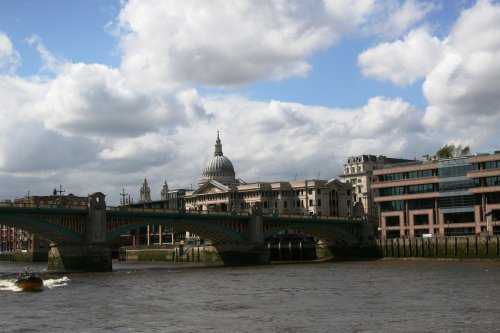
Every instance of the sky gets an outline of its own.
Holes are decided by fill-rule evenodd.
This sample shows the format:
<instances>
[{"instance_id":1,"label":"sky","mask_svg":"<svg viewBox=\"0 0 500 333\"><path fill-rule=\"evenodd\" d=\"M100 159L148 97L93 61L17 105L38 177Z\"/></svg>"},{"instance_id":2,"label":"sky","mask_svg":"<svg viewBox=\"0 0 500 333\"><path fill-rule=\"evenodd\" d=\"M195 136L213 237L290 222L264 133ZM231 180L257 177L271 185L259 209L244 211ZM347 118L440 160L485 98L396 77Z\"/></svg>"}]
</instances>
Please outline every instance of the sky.
<instances>
[{"instance_id":1,"label":"sky","mask_svg":"<svg viewBox=\"0 0 500 333\"><path fill-rule=\"evenodd\" d=\"M123 190L138 202L141 183L147 178L154 199L159 199L164 180L171 189L196 187L205 163L213 156L216 137L219 130L224 154L232 161L238 178L246 182L338 178L349 156L369 154L411 159L434 153L448 143L470 146L472 153L500 150L500 86L500 2L492 0L236 0L132 0L128 1L98 0L4 0L0 2L0 199L12 199L29 195L47 195L61 185L66 192L84 196L94 192L104 192L108 205L118 205Z\"/></svg>"}]
</instances>

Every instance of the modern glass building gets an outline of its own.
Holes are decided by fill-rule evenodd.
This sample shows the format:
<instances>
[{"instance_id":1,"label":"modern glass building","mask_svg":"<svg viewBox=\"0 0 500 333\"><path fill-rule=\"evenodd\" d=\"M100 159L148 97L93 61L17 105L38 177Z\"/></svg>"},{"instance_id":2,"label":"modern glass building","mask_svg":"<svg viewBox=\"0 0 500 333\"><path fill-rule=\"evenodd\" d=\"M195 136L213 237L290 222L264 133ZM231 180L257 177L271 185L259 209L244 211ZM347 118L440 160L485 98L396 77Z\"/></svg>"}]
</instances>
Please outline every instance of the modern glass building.
<instances>
[{"instance_id":1,"label":"modern glass building","mask_svg":"<svg viewBox=\"0 0 500 333\"><path fill-rule=\"evenodd\" d=\"M379 206L380 232L381 238L389 238L430 236L500 234L500 152L493 152L471 156L448 159L430 159L408 163L387 166L374 170L375 181L371 187L376 190L375 201Z\"/></svg>"}]
</instances>

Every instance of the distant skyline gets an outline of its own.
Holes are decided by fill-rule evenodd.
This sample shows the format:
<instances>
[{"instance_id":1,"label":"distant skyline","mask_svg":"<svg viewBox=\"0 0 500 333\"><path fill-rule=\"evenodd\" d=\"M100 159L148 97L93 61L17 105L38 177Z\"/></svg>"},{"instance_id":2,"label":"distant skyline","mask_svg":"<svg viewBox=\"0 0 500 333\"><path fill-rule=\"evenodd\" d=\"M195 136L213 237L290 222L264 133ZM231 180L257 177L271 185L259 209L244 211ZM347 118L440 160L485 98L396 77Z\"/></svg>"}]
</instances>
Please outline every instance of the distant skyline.
<instances>
[{"instance_id":1,"label":"distant skyline","mask_svg":"<svg viewBox=\"0 0 500 333\"><path fill-rule=\"evenodd\" d=\"M237 176L247 182L292 180L297 175L298 179L337 178L348 156L379 153L390 157L415 158L434 153L448 142L471 146L471 153L500 149L500 92L497 85L500 78L500 2L491 0L467 1L370 0L222 1L104 1L104 0L0 1L0 200L28 195L46 195L61 184L68 194L83 195L102 190L110 205L118 204L123 187L137 201L142 180L146 177L156 200L165 179L171 188L195 188L206 161L212 156L216 133L220 131L224 154L232 160Z\"/></svg>"}]
</instances>

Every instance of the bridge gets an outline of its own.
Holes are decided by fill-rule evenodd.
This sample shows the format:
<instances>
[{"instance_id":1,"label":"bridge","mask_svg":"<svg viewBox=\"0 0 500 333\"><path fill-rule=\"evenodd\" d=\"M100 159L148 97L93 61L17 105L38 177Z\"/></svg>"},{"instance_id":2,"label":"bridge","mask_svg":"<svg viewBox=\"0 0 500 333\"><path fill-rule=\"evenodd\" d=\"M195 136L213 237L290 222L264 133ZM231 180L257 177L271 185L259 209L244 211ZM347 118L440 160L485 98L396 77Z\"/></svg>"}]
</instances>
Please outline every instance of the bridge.
<instances>
[{"instance_id":1,"label":"bridge","mask_svg":"<svg viewBox=\"0 0 500 333\"><path fill-rule=\"evenodd\" d=\"M0 222L35 234L50 240L53 244L49 253L49 270L58 271L112 271L110 243L113 239L129 231L148 225L161 225L189 231L211 241L223 261L228 264L265 263L269 261L269 251L265 245L264 239L285 230L292 230L305 233L322 240L334 254L349 254L349 249L358 249L366 244L366 233L367 225L360 220L337 217L270 215L263 214L260 206L256 205L248 212L242 213L186 211L182 208L178 210L170 210L150 208L106 207L105 194L98 192L90 195L87 206L16 204L0 205Z\"/></svg>"}]
</instances>

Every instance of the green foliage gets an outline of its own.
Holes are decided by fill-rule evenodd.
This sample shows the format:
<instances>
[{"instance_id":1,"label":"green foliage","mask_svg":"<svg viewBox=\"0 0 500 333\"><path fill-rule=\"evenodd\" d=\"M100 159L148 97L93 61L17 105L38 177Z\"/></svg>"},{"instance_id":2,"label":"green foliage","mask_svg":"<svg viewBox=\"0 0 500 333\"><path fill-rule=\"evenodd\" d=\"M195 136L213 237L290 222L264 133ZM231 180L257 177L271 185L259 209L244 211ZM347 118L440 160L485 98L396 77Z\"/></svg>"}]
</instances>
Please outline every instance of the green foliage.
<instances>
[{"instance_id":1,"label":"green foliage","mask_svg":"<svg viewBox=\"0 0 500 333\"><path fill-rule=\"evenodd\" d=\"M470 147L468 146L463 147L460 144L456 146L455 144L448 144L438 150L436 154L436 157L440 159L457 157L466 156L470 154Z\"/></svg>"}]
</instances>

